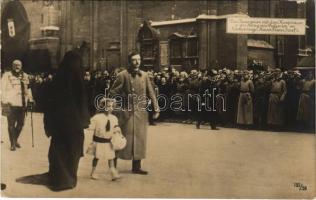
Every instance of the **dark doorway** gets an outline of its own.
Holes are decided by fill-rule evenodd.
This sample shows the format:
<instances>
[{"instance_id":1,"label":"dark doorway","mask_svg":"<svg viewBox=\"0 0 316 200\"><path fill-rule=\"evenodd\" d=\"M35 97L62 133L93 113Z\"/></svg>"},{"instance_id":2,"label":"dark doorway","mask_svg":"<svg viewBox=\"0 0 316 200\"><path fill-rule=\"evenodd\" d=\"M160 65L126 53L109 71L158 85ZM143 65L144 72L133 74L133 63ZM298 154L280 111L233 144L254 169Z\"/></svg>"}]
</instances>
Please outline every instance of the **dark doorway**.
<instances>
[{"instance_id":1,"label":"dark doorway","mask_svg":"<svg viewBox=\"0 0 316 200\"><path fill-rule=\"evenodd\" d=\"M24 61L25 55L27 52L29 47L28 43L30 36L30 23L28 19L26 11L24 7L21 2L17 1L10 1L3 5L3 10L1 16L1 59L1 70L7 70L11 68L11 64L13 60L18 59Z\"/></svg>"}]
</instances>

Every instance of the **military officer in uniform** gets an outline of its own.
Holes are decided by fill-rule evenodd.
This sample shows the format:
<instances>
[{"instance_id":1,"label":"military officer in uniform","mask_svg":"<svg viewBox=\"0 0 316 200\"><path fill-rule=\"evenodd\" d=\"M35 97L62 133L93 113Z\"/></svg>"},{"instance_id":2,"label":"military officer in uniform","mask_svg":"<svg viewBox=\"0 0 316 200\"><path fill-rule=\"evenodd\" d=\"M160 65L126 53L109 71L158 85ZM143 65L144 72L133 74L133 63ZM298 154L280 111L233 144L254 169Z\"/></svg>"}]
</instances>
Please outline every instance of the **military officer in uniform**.
<instances>
[{"instance_id":1,"label":"military officer in uniform","mask_svg":"<svg viewBox=\"0 0 316 200\"><path fill-rule=\"evenodd\" d=\"M8 130L11 146L10 150L15 152L16 148L21 148L21 145L17 142L24 124L25 117L27 104L29 102L33 103L32 93L29 87L29 83L28 74L22 71L22 62L19 60L14 60L12 64L12 70L4 73L1 81L3 94L2 95L2 102L7 111Z\"/></svg>"}]
</instances>

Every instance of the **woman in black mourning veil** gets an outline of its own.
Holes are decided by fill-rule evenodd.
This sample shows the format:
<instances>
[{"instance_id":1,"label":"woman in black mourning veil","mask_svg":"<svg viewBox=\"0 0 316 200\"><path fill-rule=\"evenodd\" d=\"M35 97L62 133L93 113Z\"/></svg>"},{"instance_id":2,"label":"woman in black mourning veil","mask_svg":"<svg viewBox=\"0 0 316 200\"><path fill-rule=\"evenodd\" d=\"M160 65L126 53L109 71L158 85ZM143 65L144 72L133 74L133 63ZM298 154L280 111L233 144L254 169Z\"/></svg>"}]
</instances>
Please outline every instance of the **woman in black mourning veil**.
<instances>
[{"instance_id":1,"label":"woman in black mourning veil","mask_svg":"<svg viewBox=\"0 0 316 200\"><path fill-rule=\"evenodd\" d=\"M74 188L77 183L77 172L80 159L83 155L84 133L83 129L89 126L89 119L88 108L84 85L84 71L81 65L82 62L80 54L75 51L68 51L65 55L62 61L46 97L48 97L44 115L44 123L46 135L51 138L48 156L49 162L48 183L47 181L48 187L52 190L57 191Z\"/></svg>"}]
</instances>

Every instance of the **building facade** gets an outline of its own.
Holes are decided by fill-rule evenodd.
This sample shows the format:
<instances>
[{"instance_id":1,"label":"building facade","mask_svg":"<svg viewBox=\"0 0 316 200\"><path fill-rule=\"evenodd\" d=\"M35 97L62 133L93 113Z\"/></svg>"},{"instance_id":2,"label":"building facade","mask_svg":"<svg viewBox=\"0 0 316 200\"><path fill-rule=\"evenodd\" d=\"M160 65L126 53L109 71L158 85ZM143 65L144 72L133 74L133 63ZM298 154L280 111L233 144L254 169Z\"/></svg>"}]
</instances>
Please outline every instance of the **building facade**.
<instances>
[{"instance_id":1,"label":"building facade","mask_svg":"<svg viewBox=\"0 0 316 200\"><path fill-rule=\"evenodd\" d=\"M46 49L52 58L50 63L52 68L56 68L63 54L68 50L75 48L80 48L83 54L84 66L86 70L106 69L112 71L117 67L127 67L127 56L129 52L136 49L141 51L145 69L153 69L157 71L163 67L170 66L183 70L189 70L195 68L203 69L224 67L234 69L244 69L254 63L269 68L280 67L285 69L294 67L302 57L309 56L310 48L315 46L314 36L315 32L315 12L313 0L301 3L294 1L256 0L192 1L109 1L73 0L65 1L43 0L20 0L26 10L31 25L30 46L31 50ZM307 18L307 34L303 36L251 35L239 34L226 34L226 18L238 16L262 17L275 18Z\"/></svg>"}]
</instances>

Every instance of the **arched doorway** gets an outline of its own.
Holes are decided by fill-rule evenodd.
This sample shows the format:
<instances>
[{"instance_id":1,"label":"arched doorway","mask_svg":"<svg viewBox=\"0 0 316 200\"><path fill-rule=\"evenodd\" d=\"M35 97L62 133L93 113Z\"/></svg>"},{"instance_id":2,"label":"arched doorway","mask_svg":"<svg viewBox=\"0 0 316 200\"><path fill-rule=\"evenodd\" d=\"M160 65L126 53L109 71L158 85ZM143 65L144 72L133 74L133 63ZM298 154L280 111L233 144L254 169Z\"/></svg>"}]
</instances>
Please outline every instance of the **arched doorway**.
<instances>
[{"instance_id":1,"label":"arched doorway","mask_svg":"<svg viewBox=\"0 0 316 200\"><path fill-rule=\"evenodd\" d=\"M158 31L150 26L149 22L144 21L143 26L139 29L138 36L138 41L140 45L140 52L142 59L142 66L144 71L152 70L159 71L159 35Z\"/></svg>"}]
</instances>

